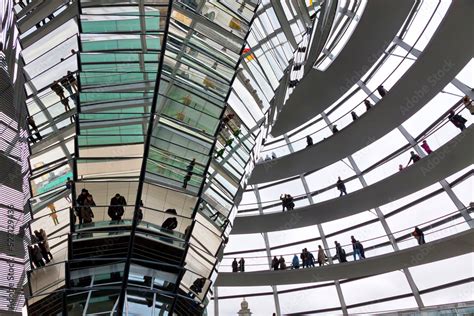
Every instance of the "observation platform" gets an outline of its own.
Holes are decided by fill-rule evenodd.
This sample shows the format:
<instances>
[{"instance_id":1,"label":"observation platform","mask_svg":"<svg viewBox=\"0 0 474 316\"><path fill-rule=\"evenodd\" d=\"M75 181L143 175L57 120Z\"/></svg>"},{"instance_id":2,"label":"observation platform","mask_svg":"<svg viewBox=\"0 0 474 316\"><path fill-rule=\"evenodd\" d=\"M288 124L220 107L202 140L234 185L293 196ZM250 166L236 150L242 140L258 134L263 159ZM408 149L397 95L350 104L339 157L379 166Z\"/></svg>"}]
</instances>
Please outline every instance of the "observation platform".
<instances>
[{"instance_id":1,"label":"observation platform","mask_svg":"<svg viewBox=\"0 0 474 316\"><path fill-rule=\"evenodd\" d=\"M401 0L397 1L385 0L369 0L353 33L341 52L327 70L323 72L313 69L299 82L278 116L271 132L273 136L278 136L299 126L318 114L335 101L347 91L366 73L384 52L403 24L409 13L415 1L411 0Z\"/></svg>"},{"instance_id":2,"label":"observation platform","mask_svg":"<svg viewBox=\"0 0 474 316\"><path fill-rule=\"evenodd\" d=\"M337 280L351 278L358 278L381 274L446 259L469 253L474 250L474 229L468 229L468 230L422 245L357 261L328 265L320 267L293 270L261 271L239 273L225 272L219 274L214 285L219 287L230 286L252 286L285 285L317 282Z\"/></svg>"},{"instance_id":3,"label":"observation platform","mask_svg":"<svg viewBox=\"0 0 474 316\"><path fill-rule=\"evenodd\" d=\"M474 54L474 46L469 45L460 49L452 49L460 44L458 38L473 38L474 28L467 27L466 23L470 18L469 12L474 12L474 2L462 0L452 3L445 17L429 43L412 67L402 76L386 95L369 111L360 116L358 120L326 139L312 146L288 155L256 165L249 180L249 184L255 184L278 180L322 168L342 159L379 139L401 124L417 112L443 89L463 68L472 58ZM316 100L319 104L326 93L321 96L315 97L306 96L307 100ZM279 114L286 121L291 120L291 116ZM291 113L301 112L295 104ZM317 89L307 87L307 91L314 94ZM330 88L323 90L330 94ZM318 106L313 103L314 109Z\"/></svg>"},{"instance_id":4,"label":"observation platform","mask_svg":"<svg viewBox=\"0 0 474 316\"><path fill-rule=\"evenodd\" d=\"M304 207L294 209L290 211L250 216L239 216L235 218L231 234L248 234L286 230L314 225L353 215L390 202L422 189L453 174L474 163L474 156L468 153L467 149L471 147L474 142L474 125L471 126L429 155L401 171L394 174L371 185L346 195Z\"/></svg>"}]
</instances>

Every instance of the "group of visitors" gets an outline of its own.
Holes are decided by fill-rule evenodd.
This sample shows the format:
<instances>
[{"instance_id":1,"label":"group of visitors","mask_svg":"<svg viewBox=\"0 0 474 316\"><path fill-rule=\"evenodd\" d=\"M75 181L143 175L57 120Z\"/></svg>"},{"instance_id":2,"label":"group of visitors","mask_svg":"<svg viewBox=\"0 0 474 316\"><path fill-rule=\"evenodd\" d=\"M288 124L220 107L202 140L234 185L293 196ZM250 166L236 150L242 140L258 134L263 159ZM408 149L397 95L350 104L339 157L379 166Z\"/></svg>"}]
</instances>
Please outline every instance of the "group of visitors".
<instances>
[{"instance_id":1,"label":"group of visitors","mask_svg":"<svg viewBox=\"0 0 474 316\"><path fill-rule=\"evenodd\" d=\"M76 200L77 206L75 215L79 220L79 224L87 224L92 223L94 216L92 209L96 205L92 196L87 189L83 188L80 194ZM127 204L125 197L118 193L111 198L107 213L111 220L114 221L120 222L124 213L124 208ZM163 221L161 227L166 230L172 231L177 228L178 224L177 218L174 216L170 216ZM139 224L143 218L143 214L142 207L144 206L143 201L140 201L136 216ZM177 215L176 209L167 209L164 214L173 215ZM67 177L66 188L71 190L73 183L71 179ZM77 222L75 218L73 222Z\"/></svg>"},{"instance_id":2,"label":"group of visitors","mask_svg":"<svg viewBox=\"0 0 474 316\"><path fill-rule=\"evenodd\" d=\"M377 89L377 91L382 98L389 92L382 86L384 85L380 85ZM365 105L366 109L366 111L369 111L373 106L370 101L367 99L363 101ZM307 145L306 148L311 146L314 144L312 138L309 134L306 138ZM354 122L355 121L359 118L359 117L355 111L351 111L351 116ZM333 124L331 129L334 135L335 134L339 132L339 130L336 124Z\"/></svg>"},{"instance_id":3,"label":"group of visitors","mask_svg":"<svg viewBox=\"0 0 474 316\"><path fill-rule=\"evenodd\" d=\"M60 101L64 106L66 112L70 110L69 101L64 94L64 88L71 94L69 95L75 96L78 91L77 82L72 72L68 71L66 76L62 77L59 81L54 81L50 86L51 90L53 90L60 99ZM32 143L35 143L43 138L33 117L31 116L27 116L27 122L31 129L29 139ZM71 122L73 122L73 116L71 116ZM73 100L76 98L74 97Z\"/></svg>"},{"instance_id":4,"label":"group of visitors","mask_svg":"<svg viewBox=\"0 0 474 316\"><path fill-rule=\"evenodd\" d=\"M277 154L276 156L275 152L272 151L271 154L271 156L267 154L265 158L265 161L269 161L275 159L277 159ZM260 157L260 161L261 163L261 159Z\"/></svg>"},{"instance_id":5,"label":"group of visitors","mask_svg":"<svg viewBox=\"0 0 474 316\"><path fill-rule=\"evenodd\" d=\"M448 118L451 123L462 131L466 128L466 124L467 120L459 114L455 114L454 109L449 112ZM470 111L471 115L474 115L474 103L468 96L464 96L462 101L466 108ZM407 167L411 162L415 163L422 158L412 150L410 153L410 159L407 165L404 167L400 163L399 168L400 171ZM432 153L432 151L426 140L424 140L420 146L428 155ZM389 92L381 85L376 89L382 98ZM312 137L308 135L306 137L307 147L311 147L314 143ZM373 106L370 101L366 99L364 102L367 111L371 109ZM351 115L354 121L360 117L352 110ZM332 131L335 135L339 130L336 125L333 125ZM342 195L344 191L340 190Z\"/></svg>"},{"instance_id":6,"label":"group of visitors","mask_svg":"<svg viewBox=\"0 0 474 316\"><path fill-rule=\"evenodd\" d=\"M465 124L467 120L458 114L454 115L454 111L450 111L449 118L449 119L455 126L460 128L462 132L466 127ZM401 171L407 167L411 162L415 163L421 160L421 157L414 151L410 151L410 158L407 164L404 168L402 164L398 165L398 170ZM421 142L420 147L425 151L427 155L430 155L433 151L428 143L426 139ZM466 100L470 100L469 98Z\"/></svg>"},{"instance_id":7,"label":"group of visitors","mask_svg":"<svg viewBox=\"0 0 474 316\"><path fill-rule=\"evenodd\" d=\"M401 171L407 167L412 162L413 164L421 160L421 157L414 151L410 151L410 158L406 166L405 167L401 164L399 164L399 171ZM420 146L426 153L428 155L432 153L433 152L426 140L423 140Z\"/></svg>"},{"instance_id":8,"label":"group of visitors","mask_svg":"<svg viewBox=\"0 0 474 316\"><path fill-rule=\"evenodd\" d=\"M315 259L314 255L305 248L302 251L299 257L296 253L293 257L291 268L294 269L299 269L301 261L301 268L308 268L315 267L316 261L320 267L328 263L328 258L324 250L320 244L318 250L317 258ZM365 255L364 248L361 243L352 236L351 237L351 241L353 249L353 256L355 261L359 258L358 260L365 259ZM335 240L335 245L336 253L333 259L337 259L340 263L347 262L346 252L339 243ZM272 270L281 270L286 269L286 266L284 258L281 255L279 260L275 255L272 261Z\"/></svg>"},{"instance_id":9,"label":"group of visitors","mask_svg":"<svg viewBox=\"0 0 474 316\"><path fill-rule=\"evenodd\" d=\"M285 261L285 260L281 255L278 259L275 255L274 257L271 264L273 270L286 270L287 268Z\"/></svg>"},{"instance_id":10,"label":"group of visitors","mask_svg":"<svg viewBox=\"0 0 474 316\"><path fill-rule=\"evenodd\" d=\"M79 219L79 224L88 224L93 222L94 214L92 208L96 206L96 204L92 196L87 189L83 188L80 195L77 197L76 202L77 204L75 216ZM124 213L124 207L127 203L124 197L118 193L113 197L111 198L110 203L108 209L108 214L112 221L121 221L122 217ZM143 215L138 214L138 220L140 221ZM71 185L68 179L67 187ZM141 209L139 209L139 213L141 213Z\"/></svg>"},{"instance_id":11,"label":"group of visitors","mask_svg":"<svg viewBox=\"0 0 474 316\"><path fill-rule=\"evenodd\" d=\"M307 248L303 248L301 253L300 256L302 264L302 268L307 268L316 266L315 265L315 259L312 253L307 250ZM292 263L294 263L296 254L293 258ZM299 261L297 265L298 267L299 265Z\"/></svg>"},{"instance_id":12,"label":"group of visitors","mask_svg":"<svg viewBox=\"0 0 474 316\"><path fill-rule=\"evenodd\" d=\"M236 114L232 113L227 113L222 119L219 128L219 133L222 131L221 136L223 139L223 147L216 152L215 158L222 158L224 154L227 147L232 147L233 142L235 138L239 138L241 133L240 124L241 124L238 120L234 119Z\"/></svg>"},{"instance_id":13,"label":"group of visitors","mask_svg":"<svg viewBox=\"0 0 474 316\"><path fill-rule=\"evenodd\" d=\"M462 115L458 114L456 114L454 109L450 110L448 115L448 119L455 127L459 128L461 132L466 128L467 119L465 119ZM474 115L474 104L473 100L469 97L468 96L464 96L462 100L462 102L465 107L471 114L472 115Z\"/></svg>"},{"instance_id":14,"label":"group of visitors","mask_svg":"<svg viewBox=\"0 0 474 316\"><path fill-rule=\"evenodd\" d=\"M376 89L382 98L389 92L381 85ZM364 99L364 103L366 107L366 111L369 111L373 106L370 101L366 99L365 101ZM305 147L309 147L313 145L313 141L311 137L307 136L306 140L307 142L307 146ZM354 122L355 121L356 121L359 117L355 111L351 111L351 116ZM331 129L334 135L335 134L339 132L339 130L336 124L333 124L332 129Z\"/></svg>"},{"instance_id":15,"label":"group of visitors","mask_svg":"<svg viewBox=\"0 0 474 316\"><path fill-rule=\"evenodd\" d=\"M283 213L286 210L293 210L295 205L294 200L294 198L289 194L281 194L280 199L282 202Z\"/></svg>"},{"instance_id":16,"label":"group of visitors","mask_svg":"<svg viewBox=\"0 0 474 316\"><path fill-rule=\"evenodd\" d=\"M466 128L466 124L467 120L459 114L456 114L454 110L451 110L448 115L448 118L451 123L462 131ZM466 95L462 101L465 107L470 111L471 115L474 115L474 101ZM381 84L377 89L377 90L382 98L389 92ZM425 139L420 146L424 149L427 154L430 154L432 151ZM313 139L310 135L306 135L306 148L311 147L314 143ZM411 162L415 162L419 160L419 156L415 153L411 151L411 156L409 161L407 165ZM366 107L366 111L369 111L373 106L371 102L367 99L363 101ZM360 117L352 110L351 115L354 122ZM334 123L332 130L333 134L334 134L340 131ZM400 171L404 169L403 165L399 164L399 169ZM270 160L270 158L267 154L267 158L264 160Z\"/></svg>"},{"instance_id":17,"label":"group of visitors","mask_svg":"<svg viewBox=\"0 0 474 316\"><path fill-rule=\"evenodd\" d=\"M294 199L290 194L281 194L280 197L283 212L286 210L293 210L295 206ZM342 177L338 177L338 179L336 183L336 187L339 191L341 195L338 196L347 195L346 187L344 181L340 178Z\"/></svg>"},{"instance_id":18,"label":"group of visitors","mask_svg":"<svg viewBox=\"0 0 474 316\"><path fill-rule=\"evenodd\" d=\"M297 254L294 255L292 261L291 269L299 269L300 267L304 268L308 268L315 267L316 262L320 266L327 264L329 260L324 250L320 244L318 250L317 258L315 258L313 254L305 248L302 251L299 258ZM351 241L353 249L353 256L355 261L359 258L358 260L365 258L364 248L361 243L352 236L351 237ZM272 270L283 270L287 268L284 258L281 255L279 259L275 256L272 261L271 266ZM347 262L346 253L340 244L335 240L336 251L336 255L332 258L340 261L338 262Z\"/></svg>"},{"instance_id":19,"label":"group of visitors","mask_svg":"<svg viewBox=\"0 0 474 316\"><path fill-rule=\"evenodd\" d=\"M218 224L221 229L223 229L227 226L230 221L229 220L225 215L218 211L214 211L216 212L210 214L209 218L217 224ZM204 206L200 208L201 213L202 212L204 212L204 210L208 211L206 207L205 209ZM220 221L220 225L219 223Z\"/></svg>"},{"instance_id":20,"label":"group of visitors","mask_svg":"<svg viewBox=\"0 0 474 316\"><path fill-rule=\"evenodd\" d=\"M356 240L354 236L351 236L351 240L353 251L353 257L354 261L358 260L365 259L365 253L364 248L361 242L357 240ZM346 253L344 249L339 242L335 241L335 247L336 253L334 257L333 258L334 260L338 260L340 263L347 262L347 258ZM359 259L356 258L358 257Z\"/></svg>"},{"instance_id":21,"label":"group of visitors","mask_svg":"<svg viewBox=\"0 0 474 316\"><path fill-rule=\"evenodd\" d=\"M448 118L451 123L462 131L466 128L465 123L466 125L467 120L459 114L455 114L455 110L450 110L448 116ZM473 114L474 108L473 101L469 97L465 96L463 99L463 103L465 104L466 108L470 110L471 114ZM407 167L411 162L415 163L422 159L415 151L410 151L410 158L406 166ZM428 155L434 151L430 147L426 140L423 140L420 146L426 153ZM399 164L399 169L400 171L404 169L403 165Z\"/></svg>"},{"instance_id":22,"label":"group of visitors","mask_svg":"<svg viewBox=\"0 0 474 316\"><path fill-rule=\"evenodd\" d=\"M47 235L44 229L40 229L39 231L37 230L34 231L34 236L32 236L32 240L35 244L29 246L30 257L34 268L39 268L44 266L48 263L53 259L47 238Z\"/></svg>"},{"instance_id":23,"label":"group of visitors","mask_svg":"<svg viewBox=\"0 0 474 316\"><path fill-rule=\"evenodd\" d=\"M60 101L64 106L66 112L71 110L69 104L69 100L64 93L64 89L66 89L73 100L74 103L76 103L74 95L78 92L77 80L76 79L71 71L68 71L66 75L59 80L54 81L50 86L51 90L53 90L60 99Z\"/></svg>"},{"instance_id":24,"label":"group of visitors","mask_svg":"<svg viewBox=\"0 0 474 316\"><path fill-rule=\"evenodd\" d=\"M466 128L465 123L466 125L467 120L459 114L455 114L455 110L450 110L448 115L448 119L454 126L458 128L462 131ZM410 151L410 159L405 167L401 164L399 166L399 171L400 171L407 167L411 162L418 162L422 158L414 151ZM468 110L469 110L471 114L474 114L474 104L472 100L466 95L463 99L463 103ZM426 140L423 140L420 146L426 153L428 156L434 151L430 147Z\"/></svg>"},{"instance_id":25,"label":"group of visitors","mask_svg":"<svg viewBox=\"0 0 474 316\"><path fill-rule=\"evenodd\" d=\"M79 220L80 225L84 224L88 224L92 223L94 216L94 214L91 208L96 206L96 205L92 196L87 189L83 188L81 191L81 194L77 197L76 201L77 205L76 211L76 215Z\"/></svg>"},{"instance_id":26,"label":"group of visitors","mask_svg":"<svg viewBox=\"0 0 474 316\"><path fill-rule=\"evenodd\" d=\"M304 248L299 256L295 254L291 262L291 269L307 268L314 267L316 262L321 266L327 264L329 259L321 245L318 245L318 252L316 260L311 252ZM355 261L365 259L365 251L362 243L353 236L351 238L353 260ZM348 262L346 252L339 242L335 241L335 245L336 255L331 259L337 260L341 263ZM285 259L281 255L279 259L274 255L271 265L271 270L283 270L287 269ZM425 244L425 240L423 231L419 227L415 227L413 232L411 233L417 241L419 246ZM237 262L235 258L232 264L233 272L237 272Z\"/></svg>"},{"instance_id":27,"label":"group of visitors","mask_svg":"<svg viewBox=\"0 0 474 316\"><path fill-rule=\"evenodd\" d=\"M241 258L238 262L236 258L235 257L232 263L232 272L245 272L245 262L244 258Z\"/></svg>"},{"instance_id":28,"label":"group of visitors","mask_svg":"<svg viewBox=\"0 0 474 316\"><path fill-rule=\"evenodd\" d=\"M222 119L221 124L219 130L221 131L225 131L225 137L227 140L225 142L227 146L231 146L233 141L233 137L239 138L241 132L240 128L241 124L237 119L233 119L235 118L235 114L233 113L227 113Z\"/></svg>"}]
</instances>

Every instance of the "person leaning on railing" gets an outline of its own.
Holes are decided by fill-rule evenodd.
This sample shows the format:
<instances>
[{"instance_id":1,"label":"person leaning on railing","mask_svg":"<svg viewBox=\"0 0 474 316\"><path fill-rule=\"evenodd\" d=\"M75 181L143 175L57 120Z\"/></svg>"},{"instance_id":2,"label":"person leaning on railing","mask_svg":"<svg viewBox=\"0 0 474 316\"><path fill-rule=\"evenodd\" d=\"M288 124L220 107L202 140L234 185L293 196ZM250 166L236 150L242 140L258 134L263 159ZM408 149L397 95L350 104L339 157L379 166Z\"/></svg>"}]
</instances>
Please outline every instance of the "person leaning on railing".
<instances>
[{"instance_id":1,"label":"person leaning on railing","mask_svg":"<svg viewBox=\"0 0 474 316\"><path fill-rule=\"evenodd\" d=\"M422 230L418 227L416 226L413 231L412 234L418 242L418 246L419 245L425 244L424 234Z\"/></svg>"},{"instance_id":2,"label":"person leaning on railing","mask_svg":"<svg viewBox=\"0 0 474 316\"><path fill-rule=\"evenodd\" d=\"M465 105L466 109L470 111L471 115L474 115L474 101L470 98L468 96L464 96L466 97L463 97L463 104Z\"/></svg>"}]
</instances>

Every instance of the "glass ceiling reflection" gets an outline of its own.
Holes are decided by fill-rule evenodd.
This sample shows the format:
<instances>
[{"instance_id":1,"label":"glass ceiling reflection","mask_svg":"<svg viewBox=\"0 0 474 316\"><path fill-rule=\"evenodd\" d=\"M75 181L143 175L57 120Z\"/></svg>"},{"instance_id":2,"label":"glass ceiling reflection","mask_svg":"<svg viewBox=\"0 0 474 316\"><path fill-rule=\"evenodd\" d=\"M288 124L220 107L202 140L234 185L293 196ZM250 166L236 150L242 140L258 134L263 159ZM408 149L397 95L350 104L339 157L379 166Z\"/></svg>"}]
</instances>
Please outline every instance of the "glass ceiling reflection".
<instances>
[{"instance_id":1,"label":"glass ceiling reflection","mask_svg":"<svg viewBox=\"0 0 474 316\"><path fill-rule=\"evenodd\" d=\"M76 91L70 87L62 90L62 98L50 88L54 81L64 79L69 70L75 78L77 69L77 57L71 52L78 50L77 36L78 30L77 24L73 18L64 20L60 28L48 15L47 10L36 10L38 2L27 3L20 0L15 9L19 17L20 40L23 49L21 55L25 64L24 71L27 97L26 104L30 115L38 128L43 141L31 144L31 161L32 171L31 186L33 194L32 204L34 212L38 211L54 200L68 177L72 177L72 158L74 154L73 138L75 131L71 124L77 101ZM50 7L54 15L74 9L74 5L62 3ZM44 28L49 28L49 33L44 33Z\"/></svg>"},{"instance_id":2,"label":"glass ceiling reflection","mask_svg":"<svg viewBox=\"0 0 474 316\"><path fill-rule=\"evenodd\" d=\"M227 99L252 15L252 10L256 7L243 4L229 8L219 1L201 1L186 8L175 6L171 15L168 37L168 42L161 74L153 130L150 136L150 153L147 159L146 181L153 184L163 185L182 190L187 194L197 195L202 190L201 200L190 240L190 247L185 260L187 269L181 285L183 290L189 289L196 277L203 276L209 279L216 263L217 253L222 242L221 234L228 224L227 219L233 204L233 199L244 171L244 166L248 163L251 143L247 144L238 138L248 135L248 131L230 109L224 111ZM206 180L206 170L213 159L220 160L233 145L237 151L233 159L222 165L218 176L209 173ZM189 173L189 165L195 161L189 181L182 183ZM205 289L198 297L203 298L210 283L206 282ZM221 124L221 118L230 118L226 124Z\"/></svg>"},{"instance_id":3,"label":"glass ceiling reflection","mask_svg":"<svg viewBox=\"0 0 474 316\"><path fill-rule=\"evenodd\" d=\"M80 106L78 143L79 147L78 176L82 181L137 179L140 175L140 158L144 153L141 146L134 146L142 143L150 146L146 161L145 183L166 188L188 196L196 196L202 191L200 206L192 207L189 216L195 217L189 248L185 261L187 270L180 286L187 294L198 277L210 278L222 240L221 236L228 223L228 217L254 143L254 136L230 109L225 110L226 102L255 6L253 2L203 1L175 2L170 13L168 29L166 23L168 3L164 1L145 1L145 6L126 6L116 2L105 6L97 1L82 1L80 56ZM235 155L225 163L208 168L212 159L221 160L229 151L235 151ZM110 166L111 160L124 167L115 169ZM206 295L208 283L199 296L200 301ZM225 126L219 122L224 117L231 117ZM166 51L162 50L166 35ZM164 62L159 70L161 56ZM200 213L191 216L197 208ZM158 208L152 204L145 207ZM153 124L149 135L149 124Z\"/></svg>"}]
</instances>

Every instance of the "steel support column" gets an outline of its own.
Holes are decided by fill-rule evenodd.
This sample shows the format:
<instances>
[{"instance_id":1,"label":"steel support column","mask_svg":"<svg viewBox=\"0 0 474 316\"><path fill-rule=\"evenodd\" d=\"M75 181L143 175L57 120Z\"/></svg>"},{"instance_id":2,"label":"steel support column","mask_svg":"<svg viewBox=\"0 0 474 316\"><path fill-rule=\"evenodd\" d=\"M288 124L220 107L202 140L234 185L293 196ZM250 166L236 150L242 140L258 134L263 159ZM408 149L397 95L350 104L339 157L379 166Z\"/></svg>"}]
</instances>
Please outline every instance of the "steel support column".
<instances>
[{"instance_id":1,"label":"steel support column","mask_svg":"<svg viewBox=\"0 0 474 316\"><path fill-rule=\"evenodd\" d=\"M348 315L347 308L339 280L334 281L343 314L344 315ZM311 205L315 204L308 185L304 175L299 175L304 188L306 196L309 201ZM322 241L324 249L330 250L329 246L321 224L317 224L318 231ZM293 153L294 149L287 135L288 134L284 134L284 138L287 145L291 153ZM329 264L333 264L332 256L329 252L328 257Z\"/></svg>"},{"instance_id":2,"label":"steel support column","mask_svg":"<svg viewBox=\"0 0 474 316\"><path fill-rule=\"evenodd\" d=\"M132 255L135 235L138 222L137 214L142 196L143 186L145 181L147 162L150 150L151 136L153 132L154 121L158 119L155 115L157 107L157 102L159 91L161 74L163 67L164 59L168 37L168 33L173 5L173 0L170 0L168 4L165 28L163 38L159 60L159 67L156 76L156 81L152 105L151 105L149 122L144 146L144 150L142 164L139 179L136 197L134 213L130 235L130 237L124 270L122 286L118 300L117 309L117 314L121 315L124 314L124 307L127 307L126 300L126 295ZM173 307L176 300L175 297L173 300Z\"/></svg>"},{"instance_id":3,"label":"steel support column","mask_svg":"<svg viewBox=\"0 0 474 316\"><path fill-rule=\"evenodd\" d=\"M213 294L214 300L214 316L219 316L219 302L218 287L216 286L214 286L214 296Z\"/></svg>"},{"instance_id":4,"label":"steel support column","mask_svg":"<svg viewBox=\"0 0 474 316\"><path fill-rule=\"evenodd\" d=\"M270 1L274 10L276 16L282 28L283 32L288 40L293 49L295 49L298 45L292 32L291 27L288 21L280 0L272 0Z\"/></svg>"},{"instance_id":5,"label":"steel support column","mask_svg":"<svg viewBox=\"0 0 474 316\"><path fill-rule=\"evenodd\" d=\"M400 251L399 247L383 214L379 207L375 207L374 209L379 220L381 224L384 229L385 233L389 239L394 251ZM403 272L411 289L418 306L420 308L424 307L424 304L419 293L419 291L409 270L406 267ZM365 189L368 185L360 170L355 161L351 155L347 157L360 182ZM322 113L322 117L330 129L332 130L332 124L328 118L325 113Z\"/></svg>"},{"instance_id":6,"label":"steel support column","mask_svg":"<svg viewBox=\"0 0 474 316\"><path fill-rule=\"evenodd\" d=\"M265 231L262 235L262 236L264 240L267 258L268 263L270 270L272 266L272 259L269 241L268 239L268 235ZM281 316L281 312L278 294L277 290L277 286L273 285L274 286L271 286L273 294L275 306L276 314L277 316ZM257 200L258 209L260 215L263 215L263 209L261 203L261 197L259 193L258 185L254 185L253 187L254 189L254 193Z\"/></svg>"}]
</instances>

